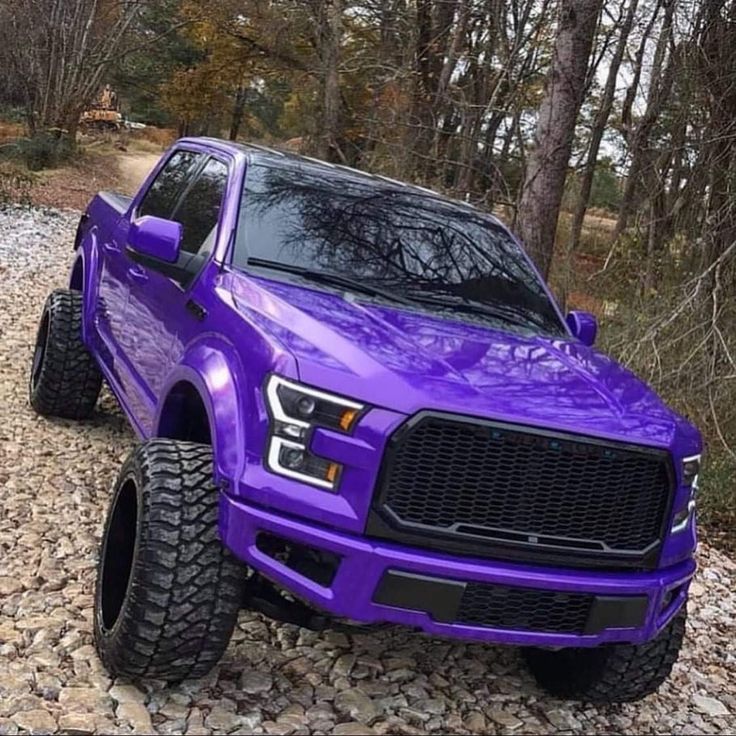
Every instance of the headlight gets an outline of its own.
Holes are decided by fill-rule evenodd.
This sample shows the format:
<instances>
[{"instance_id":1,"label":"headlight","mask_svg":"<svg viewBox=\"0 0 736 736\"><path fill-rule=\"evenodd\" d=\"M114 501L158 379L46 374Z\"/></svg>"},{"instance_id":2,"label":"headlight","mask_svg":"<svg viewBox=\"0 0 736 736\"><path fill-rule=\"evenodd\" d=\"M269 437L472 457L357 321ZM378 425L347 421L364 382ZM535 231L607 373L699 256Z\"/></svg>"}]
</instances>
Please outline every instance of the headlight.
<instances>
[{"instance_id":1,"label":"headlight","mask_svg":"<svg viewBox=\"0 0 736 736\"><path fill-rule=\"evenodd\" d=\"M686 507L680 510L674 517L671 532L676 533L685 530L689 525L696 506L696 502L695 498L698 486L698 478L701 467L701 455L696 455L691 457L683 458L681 468L683 484L691 489Z\"/></svg>"},{"instance_id":2,"label":"headlight","mask_svg":"<svg viewBox=\"0 0 736 736\"><path fill-rule=\"evenodd\" d=\"M331 490L335 489L342 469L342 465L312 454L307 447L312 428L323 427L344 433L351 433L365 407L365 405L302 385L272 374L266 381L265 394L271 422L269 443L266 455L267 466L272 472Z\"/></svg>"}]
</instances>

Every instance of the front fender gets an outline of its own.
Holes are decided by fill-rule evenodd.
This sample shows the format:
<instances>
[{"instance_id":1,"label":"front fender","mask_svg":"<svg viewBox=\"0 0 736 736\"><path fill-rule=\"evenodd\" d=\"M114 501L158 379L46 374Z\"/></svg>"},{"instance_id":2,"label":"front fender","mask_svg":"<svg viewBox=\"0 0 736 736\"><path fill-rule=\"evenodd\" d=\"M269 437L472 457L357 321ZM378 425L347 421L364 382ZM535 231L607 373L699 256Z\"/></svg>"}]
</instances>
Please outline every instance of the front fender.
<instances>
[{"instance_id":1,"label":"front fender","mask_svg":"<svg viewBox=\"0 0 736 736\"><path fill-rule=\"evenodd\" d=\"M244 425L240 397L244 395L244 387L238 385L239 359L234 348L225 342L199 342L191 347L177 366L169 375L163 389L157 410L154 425L158 429L161 425L162 415L167 397L176 384L185 381L196 388L207 412L211 435L216 479L239 477L245 464L245 448Z\"/></svg>"}]
</instances>

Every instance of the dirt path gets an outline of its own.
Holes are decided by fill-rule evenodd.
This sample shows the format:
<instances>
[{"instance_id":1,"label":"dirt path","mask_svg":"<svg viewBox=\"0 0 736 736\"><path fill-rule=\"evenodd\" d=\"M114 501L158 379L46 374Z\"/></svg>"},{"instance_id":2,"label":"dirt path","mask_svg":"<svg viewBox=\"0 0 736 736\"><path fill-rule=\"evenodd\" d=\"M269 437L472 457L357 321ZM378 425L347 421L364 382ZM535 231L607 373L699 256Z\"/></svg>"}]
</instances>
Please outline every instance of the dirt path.
<instances>
[{"instance_id":1,"label":"dirt path","mask_svg":"<svg viewBox=\"0 0 736 736\"><path fill-rule=\"evenodd\" d=\"M127 152L120 155L118 159L118 163L120 175L120 180L119 191L128 194L134 194L160 158L160 154L141 152Z\"/></svg>"}]
</instances>

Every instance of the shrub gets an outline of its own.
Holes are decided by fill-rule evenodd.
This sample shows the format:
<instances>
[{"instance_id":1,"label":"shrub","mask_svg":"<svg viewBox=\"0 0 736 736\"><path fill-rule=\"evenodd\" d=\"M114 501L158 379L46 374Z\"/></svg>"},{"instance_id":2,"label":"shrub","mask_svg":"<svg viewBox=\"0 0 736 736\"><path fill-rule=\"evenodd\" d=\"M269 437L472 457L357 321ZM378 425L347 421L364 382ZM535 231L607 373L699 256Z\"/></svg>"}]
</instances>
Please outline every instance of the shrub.
<instances>
[{"instance_id":1,"label":"shrub","mask_svg":"<svg viewBox=\"0 0 736 736\"><path fill-rule=\"evenodd\" d=\"M4 166L0 168L0 209L12 203L27 205L31 205L31 191L34 183L32 177L24 172L15 170Z\"/></svg>"},{"instance_id":2,"label":"shrub","mask_svg":"<svg viewBox=\"0 0 736 736\"><path fill-rule=\"evenodd\" d=\"M75 152L75 145L67 138L58 136L51 132L45 132L29 138L21 139L17 142L20 156L30 171L37 171L47 168L55 168L71 157Z\"/></svg>"}]
</instances>

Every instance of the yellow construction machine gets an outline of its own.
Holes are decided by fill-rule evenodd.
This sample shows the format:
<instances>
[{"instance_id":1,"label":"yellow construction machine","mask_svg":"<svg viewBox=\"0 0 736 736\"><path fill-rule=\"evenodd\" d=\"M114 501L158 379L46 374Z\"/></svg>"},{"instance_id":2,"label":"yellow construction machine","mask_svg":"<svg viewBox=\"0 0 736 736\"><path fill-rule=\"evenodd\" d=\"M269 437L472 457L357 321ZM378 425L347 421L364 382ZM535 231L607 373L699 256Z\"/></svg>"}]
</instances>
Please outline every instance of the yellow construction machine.
<instances>
[{"instance_id":1,"label":"yellow construction machine","mask_svg":"<svg viewBox=\"0 0 736 736\"><path fill-rule=\"evenodd\" d=\"M82 131L118 131L124 126L124 120L119 108L118 96L110 85L105 85L87 110L83 111L80 117L80 127Z\"/></svg>"}]
</instances>

